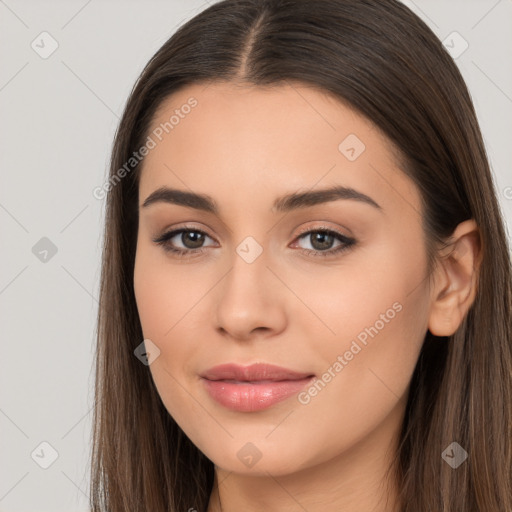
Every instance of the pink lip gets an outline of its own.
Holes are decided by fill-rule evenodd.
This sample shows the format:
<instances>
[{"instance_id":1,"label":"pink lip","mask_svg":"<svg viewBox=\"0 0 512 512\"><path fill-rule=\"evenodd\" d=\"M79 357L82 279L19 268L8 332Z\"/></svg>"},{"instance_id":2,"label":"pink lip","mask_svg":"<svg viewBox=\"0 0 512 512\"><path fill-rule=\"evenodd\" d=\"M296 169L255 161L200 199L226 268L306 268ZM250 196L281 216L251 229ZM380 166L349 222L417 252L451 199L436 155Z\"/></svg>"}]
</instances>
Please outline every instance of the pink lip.
<instances>
[{"instance_id":1,"label":"pink lip","mask_svg":"<svg viewBox=\"0 0 512 512\"><path fill-rule=\"evenodd\" d=\"M209 369L201 375L207 391L212 398L222 405L232 410L244 412L258 411L269 407L285 399L298 392L313 380L314 376L310 373L301 373L273 365L258 363L246 367L234 364L223 364Z\"/></svg>"}]
</instances>

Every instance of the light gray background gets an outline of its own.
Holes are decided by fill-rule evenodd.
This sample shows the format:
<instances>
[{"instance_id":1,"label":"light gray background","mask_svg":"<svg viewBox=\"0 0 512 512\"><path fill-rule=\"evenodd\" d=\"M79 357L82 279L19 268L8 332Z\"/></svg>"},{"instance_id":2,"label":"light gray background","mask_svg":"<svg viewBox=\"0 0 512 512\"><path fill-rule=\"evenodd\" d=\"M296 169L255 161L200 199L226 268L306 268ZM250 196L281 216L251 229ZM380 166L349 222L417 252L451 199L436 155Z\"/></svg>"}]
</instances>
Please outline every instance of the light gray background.
<instances>
[{"instance_id":1,"label":"light gray background","mask_svg":"<svg viewBox=\"0 0 512 512\"><path fill-rule=\"evenodd\" d=\"M92 190L105 181L113 136L128 93L146 62L180 25L208 6L204 0L131 1L37 1L0 0L0 85L1 175L0 202L1 248L0 297L2 336L0 383L0 512L41 511L88 511L88 483L94 352L104 202L93 197ZM442 41L456 30L470 45L456 60L473 95L509 230L512 223L512 0L448 1L406 0L406 4L428 23ZM45 30L59 43L56 51L45 60L30 47L33 41L41 47L40 34ZM31 249L45 236L57 247L57 254L42 262ZM59 455L48 469L43 469L33 460L50 463L51 449L39 443L46 441ZM462 39L448 39L448 43L460 51Z\"/></svg>"}]
</instances>

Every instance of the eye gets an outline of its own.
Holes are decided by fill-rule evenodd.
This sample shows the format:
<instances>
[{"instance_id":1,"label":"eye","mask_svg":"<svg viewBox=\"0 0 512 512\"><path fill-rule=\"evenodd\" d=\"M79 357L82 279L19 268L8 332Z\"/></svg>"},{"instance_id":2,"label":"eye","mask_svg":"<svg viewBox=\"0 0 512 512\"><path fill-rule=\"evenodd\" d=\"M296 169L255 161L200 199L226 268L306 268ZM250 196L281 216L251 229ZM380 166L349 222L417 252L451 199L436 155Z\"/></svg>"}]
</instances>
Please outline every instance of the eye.
<instances>
[{"instance_id":1,"label":"eye","mask_svg":"<svg viewBox=\"0 0 512 512\"><path fill-rule=\"evenodd\" d=\"M180 257L183 257L203 252L204 248L202 245L206 238L210 238L205 232L195 228L190 228L184 227L163 234L152 241L163 247L165 251L172 253ZM181 243L184 247L176 247L176 243Z\"/></svg>"},{"instance_id":2,"label":"eye","mask_svg":"<svg viewBox=\"0 0 512 512\"><path fill-rule=\"evenodd\" d=\"M305 253L314 256L319 256L323 257L330 256L340 253L348 249L356 243L356 240L334 230L326 228L318 228L313 230L309 230L302 233L297 239L298 240L304 239L309 242L312 249L306 248L302 249ZM333 248L333 244L338 241L338 245Z\"/></svg>"},{"instance_id":3,"label":"eye","mask_svg":"<svg viewBox=\"0 0 512 512\"><path fill-rule=\"evenodd\" d=\"M203 245L207 237L211 239L208 234L201 230L191 227L184 227L164 233L152 241L155 243L162 246L165 251L173 254L179 257L187 257L203 253L208 246ZM302 252L314 256L319 256L323 257L335 255L347 250L355 244L356 240L334 230L324 227L302 232L296 240L300 240L304 239L310 243L312 249L306 248L301 248ZM175 245L181 243L182 247ZM338 246L334 245L337 240Z\"/></svg>"}]
</instances>

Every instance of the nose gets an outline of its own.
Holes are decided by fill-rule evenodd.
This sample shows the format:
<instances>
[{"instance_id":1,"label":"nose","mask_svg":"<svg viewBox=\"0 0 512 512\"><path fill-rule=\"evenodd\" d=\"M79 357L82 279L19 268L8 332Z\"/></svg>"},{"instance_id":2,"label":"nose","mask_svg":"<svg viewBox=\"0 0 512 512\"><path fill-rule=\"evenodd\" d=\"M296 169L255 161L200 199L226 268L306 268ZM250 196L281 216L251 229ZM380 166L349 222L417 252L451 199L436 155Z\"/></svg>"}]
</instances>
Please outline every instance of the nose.
<instances>
[{"instance_id":1,"label":"nose","mask_svg":"<svg viewBox=\"0 0 512 512\"><path fill-rule=\"evenodd\" d=\"M232 259L232 266L218 286L214 296L216 325L217 330L225 337L229 337L235 340L246 341L256 338L268 338L280 333L286 328L286 289L269 268L267 259L264 252L252 262L246 261L236 253Z\"/></svg>"}]
</instances>

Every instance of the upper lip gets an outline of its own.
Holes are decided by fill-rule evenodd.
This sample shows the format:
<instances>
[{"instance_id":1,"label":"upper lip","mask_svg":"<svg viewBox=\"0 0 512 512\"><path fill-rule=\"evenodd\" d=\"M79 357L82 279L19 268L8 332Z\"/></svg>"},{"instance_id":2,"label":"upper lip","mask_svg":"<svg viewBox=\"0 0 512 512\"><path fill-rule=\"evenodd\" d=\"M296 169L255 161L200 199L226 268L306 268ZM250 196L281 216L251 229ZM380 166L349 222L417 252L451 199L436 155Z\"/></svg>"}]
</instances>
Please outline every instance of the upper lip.
<instances>
[{"instance_id":1,"label":"upper lip","mask_svg":"<svg viewBox=\"0 0 512 512\"><path fill-rule=\"evenodd\" d=\"M211 368L202 373L201 377L210 380L225 380L248 381L260 381L264 380L269 381L298 380L313 376L313 374L300 372L270 364L262 363L256 363L248 366L244 366L233 363L226 363Z\"/></svg>"}]
</instances>

